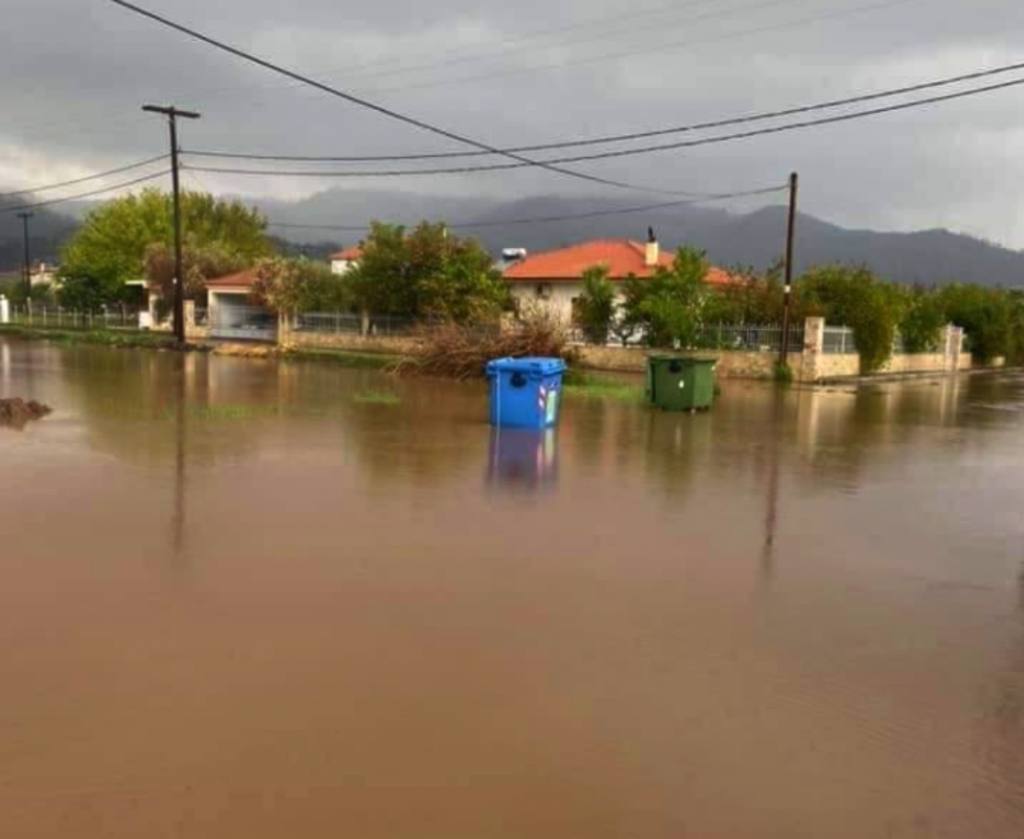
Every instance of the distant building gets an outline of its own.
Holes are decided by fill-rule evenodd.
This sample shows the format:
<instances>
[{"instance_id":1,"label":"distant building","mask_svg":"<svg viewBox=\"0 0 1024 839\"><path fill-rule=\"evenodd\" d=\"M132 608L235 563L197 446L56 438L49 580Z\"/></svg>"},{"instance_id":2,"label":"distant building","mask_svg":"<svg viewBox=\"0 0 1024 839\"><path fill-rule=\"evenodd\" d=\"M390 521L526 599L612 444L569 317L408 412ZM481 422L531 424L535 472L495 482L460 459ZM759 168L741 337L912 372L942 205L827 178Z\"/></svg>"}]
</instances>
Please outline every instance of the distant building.
<instances>
[{"instance_id":1,"label":"distant building","mask_svg":"<svg viewBox=\"0 0 1024 839\"><path fill-rule=\"evenodd\" d=\"M504 276L519 307L540 306L567 323L574 322L576 304L583 291L583 275L588 269L603 266L608 269L610 282L621 283L631 275L641 279L650 279L659 268L671 268L675 254L661 252L658 241L652 236L650 241L644 244L629 239L599 240L582 243L562 249L530 255L516 261L504 270ZM711 267L707 279L708 284L721 285L736 282L735 278L720 268Z\"/></svg>"},{"instance_id":2,"label":"distant building","mask_svg":"<svg viewBox=\"0 0 1024 839\"><path fill-rule=\"evenodd\" d=\"M363 249L361 245L346 248L332 255L331 260L332 272L337 275L343 275L350 271L359 261L362 257L363 253Z\"/></svg>"},{"instance_id":3,"label":"distant building","mask_svg":"<svg viewBox=\"0 0 1024 839\"><path fill-rule=\"evenodd\" d=\"M30 282L32 287L43 285L52 285L56 283L56 278L57 266L43 262L36 262L31 269Z\"/></svg>"}]
</instances>

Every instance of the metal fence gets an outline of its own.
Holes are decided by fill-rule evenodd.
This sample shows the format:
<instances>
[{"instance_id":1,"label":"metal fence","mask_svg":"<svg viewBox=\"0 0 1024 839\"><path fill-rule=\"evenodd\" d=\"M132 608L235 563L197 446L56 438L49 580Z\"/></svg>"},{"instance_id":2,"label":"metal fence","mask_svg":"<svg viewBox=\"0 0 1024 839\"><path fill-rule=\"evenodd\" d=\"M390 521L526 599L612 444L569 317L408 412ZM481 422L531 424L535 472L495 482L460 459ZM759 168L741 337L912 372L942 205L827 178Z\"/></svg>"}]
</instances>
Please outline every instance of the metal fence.
<instances>
[{"instance_id":1,"label":"metal fence","mask_svg":"<svg viewBox=\"0 0 1024 839\"><path fill-rule=\"evenodd\" d=\"M822 351L827 354L856 354L858 351L856 346L854 333L852 329L845 327L833 327L825 326L824 331L824 337Z\"/></svg>"},{"instance_id":2,"label":"metal fence","mask_svg":"<svg viewBox=\"0 0 1024 839\"><path fill-rule=\"evenodd\" d=\"M11 322L15 324L47 328L83 329L139 329L139 311L130 308L104 309L97 311L86 311L70 310L59 307L31 306L33 307L16 307L11 312Z\"/></svg>"},{"instance_id":3,"label":"metal fence","mask_svg":"<svg viewBox=\"0 0 1024 839\"><path fill-rule=\"evenodd\" d=\"M700 328L691 348L696 349L748 352L781 352L783 331L781 325L710 325ZM804 327L800 325L790 327L790 340L789 344L791 352L801 352L804 344ZM590 343L581 329L574 328L569 331L570 343L585 345ZM641 346L645 344L643 333L639 331L628 338L626 346ZM623 342L611 334L606 344L610 346L622 346Z\"/></svg>"},{"instance_id":4,"label":"metal fence","mask_svg":"<svg viewBox=\"0 0 1024 839\"><path fill-rule=\"evenodd\" d=\"M780 352L783 344L783 328L779 325L719 325L702 327L696 342L696 348L752 352ZM804 330L802 325L789 327L789 348L791 352L802 352L804 344Z\"/></svg>"},{"instance_id":5,"label":"metal fence","mask_svg":"<svg viewBox=\"0 0 1024 839\"><path fill-rule=\"evenodd\" d=\"M302 313L294 316L292 326L295 331L323 334L361 334L363 326L362 317L357 314L335 313Z\"/></svg>"},{"instance_id":6,"label":"metal fence","mask_svg":"<svg viewBox=\"0 0 1024 839\"><path fill-rule=\"evenodd\" d=\"M304 313L295 315L292 321L292 328L296 331L323 334L362 334L365 328L367 336L399 336L411 334L418 326L423 325L424 321L412 317L389 315L368 315L365 320L361 314L347 313Z\"/></svg>"},{"instance_id":7,"label":"metal fence","mask_svg":"<svg viewBox=\"0 0 1024 839\"><path fill-rule=\"evenodd\" d=\"M278 319L276 314L259 307L239 305L229 305L222 303L215 308L213 315L209 320L209 332L211 337L215 338L238 341L250 341L273 342L277 339Z\"/></svg>"}]
</instances>

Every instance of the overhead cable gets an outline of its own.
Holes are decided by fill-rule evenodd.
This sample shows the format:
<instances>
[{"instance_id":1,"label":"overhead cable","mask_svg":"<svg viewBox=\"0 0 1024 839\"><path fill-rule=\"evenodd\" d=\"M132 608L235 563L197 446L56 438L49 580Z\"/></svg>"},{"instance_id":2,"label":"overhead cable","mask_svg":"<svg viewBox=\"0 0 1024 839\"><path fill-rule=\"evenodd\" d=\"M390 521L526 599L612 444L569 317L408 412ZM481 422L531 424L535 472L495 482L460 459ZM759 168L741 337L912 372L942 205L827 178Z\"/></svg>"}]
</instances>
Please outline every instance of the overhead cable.
<instances>
[{"instance_id":1,"label":"overhead cable","mask_svg":"<svg viewBox=\"0 0 1024 839\"><path fill-rule=\"evenodd\" d=\"M535 161L517 154L504 152L494 146L397 111L301 74L178 23L126 0L110 0L108 1L231 55L397 121L474 148L507 157L525 166L536 167L565 176L623 189L668 194L693 195L688 193L626 183L558 167L549 163Z\"/></svg>"},{"instance_id":2,"label":"overhead cable","mask_svg":"<svg viewBox=\"0 0 1024 839\"><path fill-rule=\"evenodd\" d=\"M620 150L557 158L546 161L550 165L622 158L673 150L719 144L738 140L783 133L807 128L852 121L873 116L897 112L1024 85L1024 78L960 92L846 114L712 137ZM307 171L295 170L243 169L215 167L189 167L200 172L254 176L308 177L325 178L373 178L460 174L514 170L540 165L534 162L425 169L390 170Z\"/></svg>"},{"instance_id":3,"label":"overhead cable","mask_svg":"<svg viewBox=\"0 0 1024 839\"><path fill-rule=\"evenodd\" d=\"M101 179L141 168L167 159L170 155L165 154L113 169L66 181L29 188L0 194L0 201L15 197L27 195L33 195L43 192L73 186L94 180Z\"/></svg>"},{"instance_id":4,"label":"overhead cable","mask_svg":"<svg viewBox=\"0 0 1024 839\"><path fill-rule=\"evenodd\" d=\"M507 153L526 153L618 143L682 133L688 133L771 120L858 104L920 92L1024 70L1024 61L979 71L823 102L678 126L626 133L503 148ZM203 150L185 150L185 154L195 157L260 161L291 162L342 162L346 163L422 161L493 156L491 151L461 151L409 154L357 156L323 156L258 154Z\"/></svg>"},{"instance_id":5,"label":"overhead cable","mask_svg":"<svg viewBox=\"0 0 1024 839\"><path fill-rule=\"evenodd\" d=\"M9 207L0 208L0 214L4 214L37 209L51 206L68 202L83 200L130 187L170 175L169 169L132 180L88 192L51 200Z\"/></svg>"}]
</instances>

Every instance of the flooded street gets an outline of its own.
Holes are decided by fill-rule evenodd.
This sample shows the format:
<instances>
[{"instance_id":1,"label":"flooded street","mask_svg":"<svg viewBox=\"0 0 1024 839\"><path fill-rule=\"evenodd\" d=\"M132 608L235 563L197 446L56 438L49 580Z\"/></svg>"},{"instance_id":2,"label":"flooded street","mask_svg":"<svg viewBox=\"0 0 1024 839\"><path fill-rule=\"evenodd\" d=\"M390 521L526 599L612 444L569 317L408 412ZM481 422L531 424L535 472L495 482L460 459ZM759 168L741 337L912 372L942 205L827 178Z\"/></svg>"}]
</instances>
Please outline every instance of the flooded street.
<instances>
[{"instance_id":1,"label":"flooded street","mask_svg":"<svg viewBox=\"0 0 1024 839\"><path fill-rule=\"evenodd\" d=\"M490 432L483 386L414 380L318 364L55 346L0 338L0 396L40 400L56 413L21 430L0 427L0 837L123 837L439 839L656 839L938 837L1020 839L1024 832L1024 377L1015 374L783 393L758 383L728 382L713 414L694 417L654 413L635 401L570 395L558 432L541 436Z\"/></svg>"}]
</instances>

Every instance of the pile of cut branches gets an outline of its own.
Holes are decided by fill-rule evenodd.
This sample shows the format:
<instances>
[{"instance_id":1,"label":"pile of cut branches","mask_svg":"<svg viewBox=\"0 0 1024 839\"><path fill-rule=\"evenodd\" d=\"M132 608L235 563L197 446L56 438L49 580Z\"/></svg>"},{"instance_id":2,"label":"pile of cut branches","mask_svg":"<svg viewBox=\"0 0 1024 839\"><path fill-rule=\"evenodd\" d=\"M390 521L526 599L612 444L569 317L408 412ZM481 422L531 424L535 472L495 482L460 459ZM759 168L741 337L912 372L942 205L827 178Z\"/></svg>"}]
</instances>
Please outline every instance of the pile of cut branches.
<instances>
[{"instance_id":1,"label":"pile of cut branches","mask_svg":"<svg viewBox=\"0 0 1024 839\"><path fill-rule=\"evenodd\" d=\"M483 377L488 361L502 358L541 357L562 358L568 361L573 361L573 352L568 345L568 335L561 325L549 319L538 318L505 326L465 326L449 323L421 328L416 335L415 348L390 368L393 373L413 374L462 380Z\"/></svg>"},{"instance_id":2,"label":"pile of cut branches","mask_svg":"<svg viewBox=\"0 0 1024 839\"><path fill-rule=\"evenodd\" d=\"M52 412L49 407L35 401L25 401L19 398L0 399L0 425L9 425L15 428L21 428L30 421L41 419Z\"/></svg>"}]
</instances>

